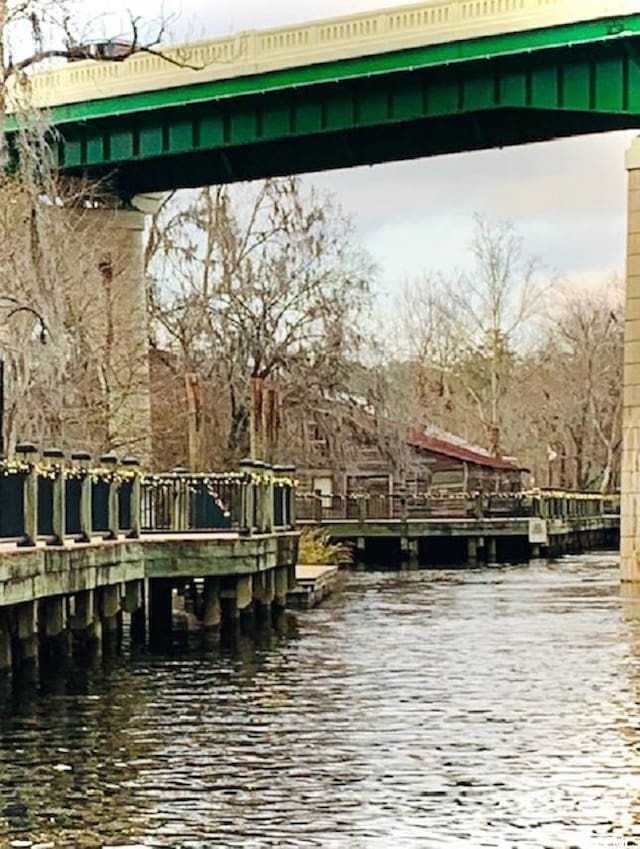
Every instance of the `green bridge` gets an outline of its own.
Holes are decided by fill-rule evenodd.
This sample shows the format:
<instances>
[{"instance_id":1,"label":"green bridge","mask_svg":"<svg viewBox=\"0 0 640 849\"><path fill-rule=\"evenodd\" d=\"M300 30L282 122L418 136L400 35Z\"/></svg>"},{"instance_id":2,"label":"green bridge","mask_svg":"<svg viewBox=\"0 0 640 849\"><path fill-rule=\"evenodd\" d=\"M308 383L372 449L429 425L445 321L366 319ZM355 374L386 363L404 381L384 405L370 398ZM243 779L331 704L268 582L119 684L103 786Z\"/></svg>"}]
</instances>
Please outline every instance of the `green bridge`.
<instances>
[{"instance_id":1,"label":"green bridge","mask_svg":"<svg viewBox=\"0 0 640 849\"><path fill-rule=\"evenodd\" d=\"M640 11L633 3L584 0L493 0L489 3L453 0L395 9L185 46L166 54L185 65L181 69L157 56L135 55L123 63L77 63L33 78L35 103L47 106L60 137L57 147L59 165L67 172L111 177L118 190L127 195L495 147L638 126L640 115Z\"/></svg>"},{"instance_id":2,"label":"green bridge","mask_svg":"<svg viewBox=\"0 0 640 849\"><path fill-rule=\"evenodd\" d=\"M53 146L62 173L104 179L114 195L115 214L111 214L113 269L129 299L121 308L136 332L123 333L122 343L147 348L142 242L145 212L150 212L153 192L503 146L640 126L640 2L636 0L434 0L426 2L272 30L248 32L161 50L162 55L136 52L123 62L77 62L30 77L31 105L45 110L56 132ZM629 151L629 237L621 513L622 579L640 581L640 465L636 460L640 445L640 142ZM112 430L125 438L126 422L135 422L137 436L150 432L148 394L131 400ZM15 133L18 119L10 116L6 129ZM142 440L142 460L150 449ZM102 211L91 212L98 225Z\"/></svg>"}]
</instances>

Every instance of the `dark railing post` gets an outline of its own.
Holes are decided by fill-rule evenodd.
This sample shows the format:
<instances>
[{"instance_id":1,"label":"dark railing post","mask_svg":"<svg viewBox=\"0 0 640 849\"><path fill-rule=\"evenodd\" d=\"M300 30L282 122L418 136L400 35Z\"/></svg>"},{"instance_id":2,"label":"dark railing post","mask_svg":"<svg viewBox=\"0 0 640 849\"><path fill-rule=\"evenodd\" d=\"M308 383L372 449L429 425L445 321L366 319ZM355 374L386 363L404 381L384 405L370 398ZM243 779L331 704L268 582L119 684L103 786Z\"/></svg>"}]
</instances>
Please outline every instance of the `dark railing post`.
<instances>
[{"instance_id":1,"label":"dark railing post","mask_svg":"<svg viewBox=\"0 0 640 849\"><path fill-rule=\"evenodd\" d=\"M273 496L274 527L283 527L287 525L286 514L286 486L282 480L284 476L284 467L280 465L273 465L273 475L278 480L278 484L273 487Z\"/></svg>"},{"instance_id":2,"label":"dark railing post","mask_svg":"<svg viewBox=\"0 0 640 849\"><path fill-rule=\"evenodd\" d=\"M93 530L92 525L92 481L89 472L91 461L91 455L86 452L72 452L71 457L72 463L77 464L82 473L81 482L79 517L79 534L75 541L79 542L90 542Z\"/></svg>"},{"instance_id":3,"label":"dark railing post","mask_svg":"<svg viewBox=\"0 0 640 849\"><path fill-rule=\"evenodd\" d=\"M141 532L141 484L140 465L138 460L130 457L125 457L121 464L128 469L132 470L134 474L131 484L131 490L129 506L130 508L130 529L127 534L127 538L132 539L139 539Z\"/></svg>"},{"instance_id":4,"label":"dark railing post","mask_svg":"<svg viewBox=\"0 0 640 849\"><path fill-rule=\"evenodd\" d=\"M23 514L23 536L18 542L18 546L35 546L36 542L38 523L38 475L35 465L38 451L35 445L26 442L17 444L15 452L30 467L24 474L23 483L24 491Z\"/></svg>"},{"instance_id":5,"label":"dark railing post","mask_svg":"<svg viewBox=\"0 0 640 849\"><path fill-rule=\"evenodd\" d=\"M281 469L283 476L291 479L291 484L287 484L283 486L283 523L286 528L295 528L296 524L296 493L294 480L296 469L295 465L283 465Z\"/></svg>"},{"instance_id":6,"label":"dark railing post","mask_svg":"<svg viewBox=\"0 0 640 849\"><path fill-rule=\"evenodd\" d=\"M257 480L254 486L254 491L256 523L258 533L264 533L266 526L266 488L264 480L266 471L266 464L262 461L256 459L253 463L254 471Z\"/></svg>"},{"instance_id":7,"label":"dark railing post","mask_svg":"<svg viewBox=\"0 0 640 849\"><path fill-rule=\"evenodd\" d=\"M274 508L274 473L273 466L265 463L264 475L265 473L264 492L264 529L266 533L273 533L275 521Z\"/></svg>"},{"instance_id":8,"label":"dark railing post","mask_svg":"<svg viewBox=\"0 0 640 849\"><path fill-rule=\"evenodd\" d=\"M357 503L357 515L359 524L364 524L366 521L368 513L368 504L365 496L363 496L358 498Z\"/></svg>"},{"instance_id":9,"label":"dark railing post","mask_svg":"<svg viewBox=\"0 0 640 849\"><path fill-rule=\"evenodd\" d=\"M176 532L184 532L188 530L189 523L188 519L189 515L189 479L188 481L189 470L185 467L179 466L172 469L172 474L176 476L175 481L175 485L171 507L172 512L171 523L171 529Z\"/></svg>"},{"instance_id":10,"label":"dark railing post","mask_svg":"<svg viewBox=\"0 0 640 849\"><path fill-rule=\"evenodd\" d=\"M242 481L241 502L240 531L245 534L252 534L254 527L254 488L252 480L253 470L253 460L248 458L242 460L240 464L240 473L246 478Z\"/></svg>"},{"instance_id":11,"label":"dark railing post","mask_svg":"<svg viewBox=\"0 0 640 849\"><path fill-rule=\"evenodd\" d=\"M107 531L104 535L104 539L109 540L117 540L119 533L119 513L118 490L118 483L115 479L115 472L118 462L117 456L113 454L106 454L100 457L100 464L111 472L108 484L108 496L107 505L108 527Z\"/></svg>"},{"instance_id":12,"label":"dark railing post","mask_svg":"<svg viewBox=\"0 0 640 849\"><path fill-rule=\"evenodd\" d=\"M66 529L65 483L64 462L65 456L62 450L55 448L50 448L43 451L43 457L47 466L53 467L55 475L53 480L52 507L52 526L53 534L49 544L54 545L63 545Z\"/></svg>"}]
</instances>

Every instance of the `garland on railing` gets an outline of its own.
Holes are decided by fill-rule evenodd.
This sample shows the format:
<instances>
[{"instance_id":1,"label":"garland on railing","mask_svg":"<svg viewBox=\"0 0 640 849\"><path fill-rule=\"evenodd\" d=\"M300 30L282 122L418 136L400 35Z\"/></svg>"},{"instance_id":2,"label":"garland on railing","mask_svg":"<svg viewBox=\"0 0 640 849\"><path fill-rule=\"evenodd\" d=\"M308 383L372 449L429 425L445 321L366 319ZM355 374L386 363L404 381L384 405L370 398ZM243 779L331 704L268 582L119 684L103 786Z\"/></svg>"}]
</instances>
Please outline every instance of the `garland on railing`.
<instances>
[{"instance_id":1,"label":"garland on railing","mask_svg":"<svg viewBox=\"0 0 640 849\"><path fill-rule=\"evenodd\" d=\"M88 477L95 483L100 482L110 483L115 482L119 484L130 482L141 475L140 469L129 467L110 468L106 467L67 467L57 463L48 463L39 461L35 463L28 462L18 459L7 459L0 461L0 473L3 477L14 475L26 475L35 471L38 477L51 480L55 480L62 474L66 480L82 480Z\"/></svg>"},{"instance_id":2,"label":"garland on railing","mask_svg":"<svg viewBox=\"0 0 640 849\"><path fill-rule=\"evenodd\" d=\"M151 474L142 472L139 468L130 466L102 467L63 466L59 463L48 463L44 461L31 462L16 458L0 460L0 476L25 475L35 471L39 477L55 480L61 473L68 480L91 478L92 482L117 483L131 482L138 477L144 485L156 486L165 483L183 482L190 486L201 485L206 486L236 483L252 483L253 485L297 488L299 483L296 479L286 476L272 476L267 473L254 473L228 472L209 474L197 474L173 472Z\"/></svg>"},{"instance_id":3,"label":"garland on railing","mask_svg":"<svg viewBox=\"0 0 640 849\"><path fill-rule=\"evenodd\" d=\"M206 485L213 483L224 483L243 482L247 480L246 474L236 472L205 474L184 473L176 472L169 472L165 473L146 473L142 475L142 480L143 484L156 484L178 482L182 482L194 484L199 483Z\"/></svg>"},{"instance_id":4,"label":"garland on railing","mask_svg":"<svg viewBox=\"0 0 640 849\"><path fill-rule=\"evenodd\" d=\"M478 492L452 492L444 491L403 494L373 494L361 491L351 492L346 494L320 495L309 492L298 492L298 497L311 500L325 498L360 501L369 501L376 498L382 500L399 500L403 498L408 501L425 500L451 500L456 501L473 500L478 498L509 501L524 500L534 498L546 500L556 498L580 501L592 501L613 500L620 496L604 495L597 493L581 493L541 490L529 490L518 492L505 492L495 493L476 491Z\"/></svg>"},{"instance_id":5,"label":"garland on railing","mask_svg":"<svg viewBox=\"0 0 640 849\"><path fill-rule=\"evenodd\" d=\"M220 511L224 518L230 518L231 512L228 506L224 502L222 496L218 492L213 489L212 485L207 484L206 487L208 493L215 505Z\"/></svg>"},{"instance_id":6,"label":"garland on railing","mask_svg":"<svg viewBox=\"0 0 640 849\"><path fill-rule=\"evenodd\" d=\"M30 472L32 468L32 464L16 459L7 459L0 461L0 471L3 476L22 474L26 474Z\"/></svg>"}]
</instances>

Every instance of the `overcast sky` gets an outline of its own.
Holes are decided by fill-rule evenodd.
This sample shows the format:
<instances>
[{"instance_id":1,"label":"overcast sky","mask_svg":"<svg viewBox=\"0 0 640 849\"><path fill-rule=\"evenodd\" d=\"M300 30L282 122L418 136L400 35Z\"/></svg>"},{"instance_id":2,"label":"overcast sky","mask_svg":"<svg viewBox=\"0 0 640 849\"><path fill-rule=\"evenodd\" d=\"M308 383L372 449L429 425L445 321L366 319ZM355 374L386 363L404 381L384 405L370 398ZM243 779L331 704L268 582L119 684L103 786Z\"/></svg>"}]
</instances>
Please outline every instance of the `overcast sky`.
<instances>
[{"instance_id":1,"label":"overcast sky","mask_svg":"<svg viewBox=\"0 0 640 849\"><path fill-rule=\"evenodd\" d=\"M622 272L624 266L626 186L624 154L634 133L617 133L502 150L456 155L310 176L311 181L333 191L356 221L363 240L380 263L382 288L390 291L399 280L429 268L447 269L459 264L470 238L475 210L494 217L513 219L530 249L553 272L578 281L605 279L614 271ZM401 4L392 0L228 0L164 0L164 13L177 13L173 28L178 39L186 34L191 38L221 35L243 29L267 27ZM137 0L135 13L150 17L158 16L158 0ZM109 8L126 10L130 3L113 0ZM86 4L101 8L95 0Z\"/></svg>"}]
</instances>

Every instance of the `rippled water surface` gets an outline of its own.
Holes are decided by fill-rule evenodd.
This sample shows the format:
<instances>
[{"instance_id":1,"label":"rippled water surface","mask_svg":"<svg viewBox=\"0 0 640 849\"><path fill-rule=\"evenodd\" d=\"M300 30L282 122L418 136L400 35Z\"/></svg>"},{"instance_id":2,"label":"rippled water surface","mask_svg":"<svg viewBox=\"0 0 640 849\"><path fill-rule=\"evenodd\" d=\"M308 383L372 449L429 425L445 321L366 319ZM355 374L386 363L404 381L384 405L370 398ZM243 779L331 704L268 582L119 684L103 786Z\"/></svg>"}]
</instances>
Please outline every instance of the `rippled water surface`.
<instances>
[{"instance_id":1,"label":"rippled water surface","mask_svg":"<svg viewBox=\"0 0 640 849\"><path fill-rule=\"evenodd\" d=\"M538 564L474 570L358 573L346 574L342 591L317 610L299 615L278 632L206 652L178 648L171 657L126 656L89 667L60 668L43 679L2 694L0 766L0 846L36 842L62 847L145 846L202 849L209 847L300 847L398 849L442 847L614 847L640 844L640 620L634 600L620 600L615 557L599 555Z\"/></svg>"}]
</instances>

